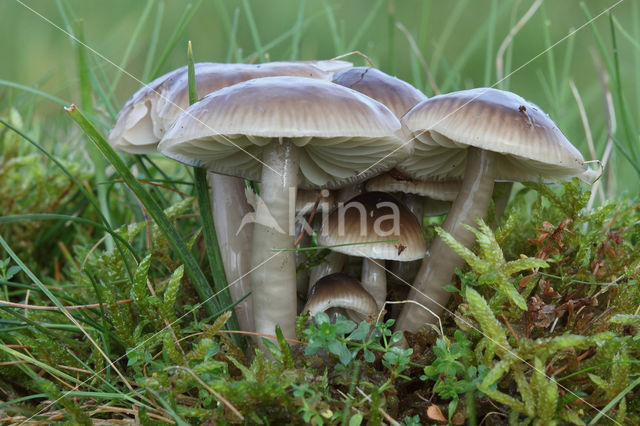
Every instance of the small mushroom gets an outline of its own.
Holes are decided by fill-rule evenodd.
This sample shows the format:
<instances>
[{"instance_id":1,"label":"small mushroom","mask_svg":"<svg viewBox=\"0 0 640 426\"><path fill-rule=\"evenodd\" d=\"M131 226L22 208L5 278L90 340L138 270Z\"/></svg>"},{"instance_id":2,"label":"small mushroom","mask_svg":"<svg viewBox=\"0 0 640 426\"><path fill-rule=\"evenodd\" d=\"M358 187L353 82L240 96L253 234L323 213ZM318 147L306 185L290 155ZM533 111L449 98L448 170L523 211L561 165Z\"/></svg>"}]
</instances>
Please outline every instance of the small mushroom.
<instances>
[{"instance_id":1,"label":"small mushroom","mask_svg":"<svg viewBox=\"0 0 640 426\"><path fill-rule=\"evenodd\" d=\"M437 216L447 213L460 188L462 181L457 179L430 181L423 181L413 180L394 169L369 180L366 184L367 191L382 191L402 194L402 201L417 218L422 226L424 216ZM401 284L397 291L400 297L407 295L409 289L404 282L413 280L418 270L421 259L409 262L393 262L388 266L397 284ZM397 304L394 308L400 308Z\"/></svg>"},{"instance_id":2,"label":"small mushroom","mask_svg":"<svg viewBox=\"0 0 640 426\"><path fill-rule=\"evenodd\" d=\"M580 153L566 138L551 119L535 105L512 93L489 88L480 88L436 96L417 105L403 117L403 122L414 135L416 147L414 155L396 168L413 179L451 178L464 175L462 186L442 227L458 241L470 248L475 241L474 234L466 229L464 225L474 226L474 219L486 215L495 180L535 181L568 179L575 176L583 177L586 169L584 159ZM448 247L440 238L436 237L432 243L414 282L409 298L418 301L436 314L442 311L450 294L443 287L449 283L455 269L463 266L463 260ZM397 329L415 332L425 323L437 321L423 308L410 303L403 308L397 323Z\"/></svg>"},{"instance_id":3,"label":"small mushroom","mask_svg":"<svg viewBox=\"0 0 640 426\"><path fill-rule=\"evenodd\" d=\"M378 192L366 192L355 197L345 204L340 204L331 214L327 222L318 235L318 242L323 245L332 246L331 250L351 256L363 257L361 280L364 288L374 297L379 308L383 306L387 294L385 260L408 261L424 258L426 246L421 226L415 216L399 201L388 193Z\"/></svg>"},{"instance_id":4,"label":"small mushroom","mask_svg":"<svg viewBox=\"0 0 640 426\"><path fill-rule=\"evenodd\" d=\"M337 312L358 323L364 320L372 320L378 312L378 308L374 299L360 284L356 279L348 275L341 273L335 273L321 278L312 288L309 299L303 309L303 312L309 312L311 317L315 316L318 312Z\"/></svg>"}]
</instances>

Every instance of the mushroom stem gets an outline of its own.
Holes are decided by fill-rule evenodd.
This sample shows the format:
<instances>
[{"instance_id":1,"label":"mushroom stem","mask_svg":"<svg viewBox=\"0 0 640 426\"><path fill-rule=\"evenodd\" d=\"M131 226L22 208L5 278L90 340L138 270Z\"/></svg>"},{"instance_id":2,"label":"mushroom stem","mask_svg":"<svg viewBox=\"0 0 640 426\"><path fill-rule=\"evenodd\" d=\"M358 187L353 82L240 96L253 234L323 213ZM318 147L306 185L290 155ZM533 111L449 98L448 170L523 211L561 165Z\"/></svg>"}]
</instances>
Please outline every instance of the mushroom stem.
<instances>
[{"instance_id":1,"label":"mushroom stem","mask_svg":"<svg viewBox=\"0 0 640 426\"><path fill-rule=\"evenodd\" d=\"M229 292L234 303L250 292L250 278L248 274L251 262L250 251L253 228L253 223L248 223L243 226L241 220L248 213L252 211L245 194L245 185L243 179L209 172L209 178L211 186L213 219L225 273L229 287ZM234 309L241 329L245 331L254 331L253 321L252 298L248 297L238 304Z\"/></svg>"},{"instance_id":2,"label":"mushroom stem","mask_svg":"<svg viewBox=\"0 0 640 426\"><path fill-rule=\"evenodd\" d=\"M295 200L299 168L299 149L288 139L284 138L279 141L275 141L264 147L260 198L256 198L255 222L253 235L251 281L255 328L258 333L273 335L275 331L275 326L279 325L285 337L295 338L296 297L295 255L293 251L280 251L293 249L294 237L289 231L295 209Z\"/></svg>"},{"instance_id":3,"label":"mushroom stem","mask_svg":"<svg viewBox=\"0 0 640 426\"><path fill-rule=\"evenodd\" d=\"M362 263L361 284L364 289L372 295L376 302L378 309L382 309L386 299L387 291L387 285L385 263L385 259L376 259L364 258Z\"/></svg>"},{"instance_id":4,"label":"mushroom stem","mask_svg":"<svg viewBox=\"0 0 640 426\"><path fill-rule=\"evenodd\" d=\"M434 315L440 315L449 299L450 294L443 287L449 283L456 269L463 266L464 260L453 251L438 235L429 248L409 294L409 299L417 301L431 311L414 304L406 304L403 308L397 323L397 329L416 333L419 328L427 323L434 323L438 320ZM465 176L458 196L454 202L442 228L450 234L459 242L470 249L476 240L473 233L464 228L464 224L475 226L475 218L485 216L490 202L495 179L495 153L471 147L467 150L467 162Z\"/></svg>"}]
</instances>

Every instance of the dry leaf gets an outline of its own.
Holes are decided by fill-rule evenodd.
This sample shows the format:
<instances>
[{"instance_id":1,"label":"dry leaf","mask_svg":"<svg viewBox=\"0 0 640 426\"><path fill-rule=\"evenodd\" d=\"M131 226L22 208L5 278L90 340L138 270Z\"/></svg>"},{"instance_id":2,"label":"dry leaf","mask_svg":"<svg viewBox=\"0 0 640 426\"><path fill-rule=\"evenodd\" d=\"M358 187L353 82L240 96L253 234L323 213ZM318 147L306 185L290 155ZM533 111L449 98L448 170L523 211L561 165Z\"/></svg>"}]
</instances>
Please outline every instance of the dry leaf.
<instances>
[{"instance_id":1,"label":"dry leaf","mask_svg":"<svg viewBox=\"0 0 640 426\"><path fill-rule=\"evenodd\" d=\"M430 419L442 422L447 422L447 420L438 406L434 404L434 405L429 406L427 409L427 415Z\"/></svg>"}]
</instances>

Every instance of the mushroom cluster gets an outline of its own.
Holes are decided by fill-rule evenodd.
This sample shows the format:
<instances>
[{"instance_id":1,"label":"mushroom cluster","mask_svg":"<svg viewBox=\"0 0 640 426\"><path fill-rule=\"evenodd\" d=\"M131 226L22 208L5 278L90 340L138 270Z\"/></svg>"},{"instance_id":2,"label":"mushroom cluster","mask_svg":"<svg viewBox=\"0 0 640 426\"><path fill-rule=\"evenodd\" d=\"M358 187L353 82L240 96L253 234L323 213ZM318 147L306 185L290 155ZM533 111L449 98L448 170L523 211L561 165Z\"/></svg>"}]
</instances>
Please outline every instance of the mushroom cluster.
<instances>
[{"instance_id":1,"label":"mushroom cluster","mask_svg":"<svg viewBox=\"0 0 640 426\"><path fill-rule=\"evenodd\" d=\"M412 85L373 68L354 67L346 61L277 62L258 65L202 63L195 66L199 101L189 107L187 67L170 72L136 92L124 106L108 139L115 149L135 154L159 152L180 162L209 170L212 190L214 222L233 301L252 293L234 308L242 329L272 336L278 324L286 337L295 337L295 320L300 311L340 313L352 318L369 319L382 312L387 298L387 259L395 262L422 261L419 271L405 278L414 281L409 296L438 315L447 303L448 293L443 289L463 260L436 236L428 250L422 231L423 215L448 213L442 228L470 249L474 242L473 234L463 227L486 215L495 181L551 181L588 176L584 159L541 108L512 93L488 88L472 89L428 98ZM314 233L318 244L333 251L309 276L296 280L296 247L306 234ZM397 328L411 332L436 319L415 304L407 304L398 317ZM246 180L259 184L258 195L247 189ZM304 222L304 215L316 216L314 221ZM346 269L361 281L344 273Z\"/></svg>"}]
</instances>

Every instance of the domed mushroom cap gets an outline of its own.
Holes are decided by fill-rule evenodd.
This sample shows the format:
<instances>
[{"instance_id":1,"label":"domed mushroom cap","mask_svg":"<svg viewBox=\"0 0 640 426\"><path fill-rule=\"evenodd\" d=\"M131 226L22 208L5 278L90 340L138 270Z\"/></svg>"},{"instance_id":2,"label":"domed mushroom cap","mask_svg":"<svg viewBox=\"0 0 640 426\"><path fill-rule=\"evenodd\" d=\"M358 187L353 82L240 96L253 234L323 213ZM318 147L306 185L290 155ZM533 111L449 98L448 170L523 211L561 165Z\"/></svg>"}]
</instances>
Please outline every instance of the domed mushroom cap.
<instances>
[{"instance_id":1,"label":"domed mushroom cap","mask_svg":"<svg viewBox=\"0 0 640 426\"><path fill-rule=\"evenodd\" d=\"M303 312L309 311L312 317L319 312L323 312L333 308L341 308L347 310L348 313L356 313L364 317L371 317L377 313L378 309L374 298L360 285L359 281L346 274L340 273L336 273L326 276L317 281L311 290L309 299L303 309Z\"/></svg>"},{"instance_id":2,"label":"domed mushroom cap","mask_svg":"<svg viewBox=\"0 0 640 426\"><path fill-rule=\"evenodd\" d=\"M412 145L402 138L400 121L382 104L348 88L320 80L295 77L266 77L243 82L212 93L186 110L169 130L157 148L165 155L189 165L205 167L214 172L242 177L252 180L260 180L262 151L266 144L289 138L300 150L300 187L337 187L361 181L383 170L388 170L412 152Z\"/></svg>"},{"instance_id":3,"label":"domed mushroom cap","mask_svg":"<svg viewBox=\"0 0 640 426\"><path fill-rule=\"evenodd\" d=\"M466 165L466 147L472 146L502 154L499 158L496 180L522 181L543 179L560 180L582 175L586 169L583 156L566 138L554 122L539 107L515 94L491 88L479 88L436 96L418 104L401 119L414 135L415 152L413 156L397 166L400 171L416 179L442 178L462 176Z\"/></svg>"},{"instance_id":4,"label":"domed mushroom cap","mask_svg":"<svg viewBox=\"0 0 640 426\"><path fill-rule=\"evenodd\" d=\"M326 246L335 246L332 250L348 255L388 260L407 261L423 259L426 249L426 244L419 221L404 204L388 193L380 192L367 192L350 199L343 207L338 206L329 216L326 226L322 228L317 238L319 243Z\"/></svg>"},{"instance_id":5,"label":"domed mushroom cap","mask_svg":"<svg viewBox=\"0 0 640 426\"><path fill-rule=\"evenodd\" d=\"M337 72L334 76L333 81L335 83L353 89L366 95L382 103L390 109L397 117L401 117L417 104L427 98L423 93L408 83L374 68L364 67L354 67Z\"/></svg>"},{"instance_id":6,"label":"domed mushroom cap","mask_svg":"<svg viewBox=\"0 0 640 426\"><path fill-rule=\"evenodd\" d=\"M414 194L431 198L436 200L449 201L454 201L461 187L461 180L429 181L418 181L404 176L398 172L393 170L370 179L366 184L366 191L399 192L409 194Z\"/></svg>"},{"instance_id":7,"label":"domed mushroom cap","mask_svg":"<svg viewBox=\"0 0 640 426\"><path fill-rule=\"evenodd\" d=\"M184 66L157 78L137 91L126 103L118 115L115 125L109 135L109 143L117 150L136 154L156 152L156 146L170 125L188 106L188 84L187 67ZM335 71L351 67L350 62L330 60L326 61L276 62L255 65L249 64L195 63L195 73L198 98L225 87L254 78L283 75L307 77L330 81Z\"/></svg>"}]
</instances>

